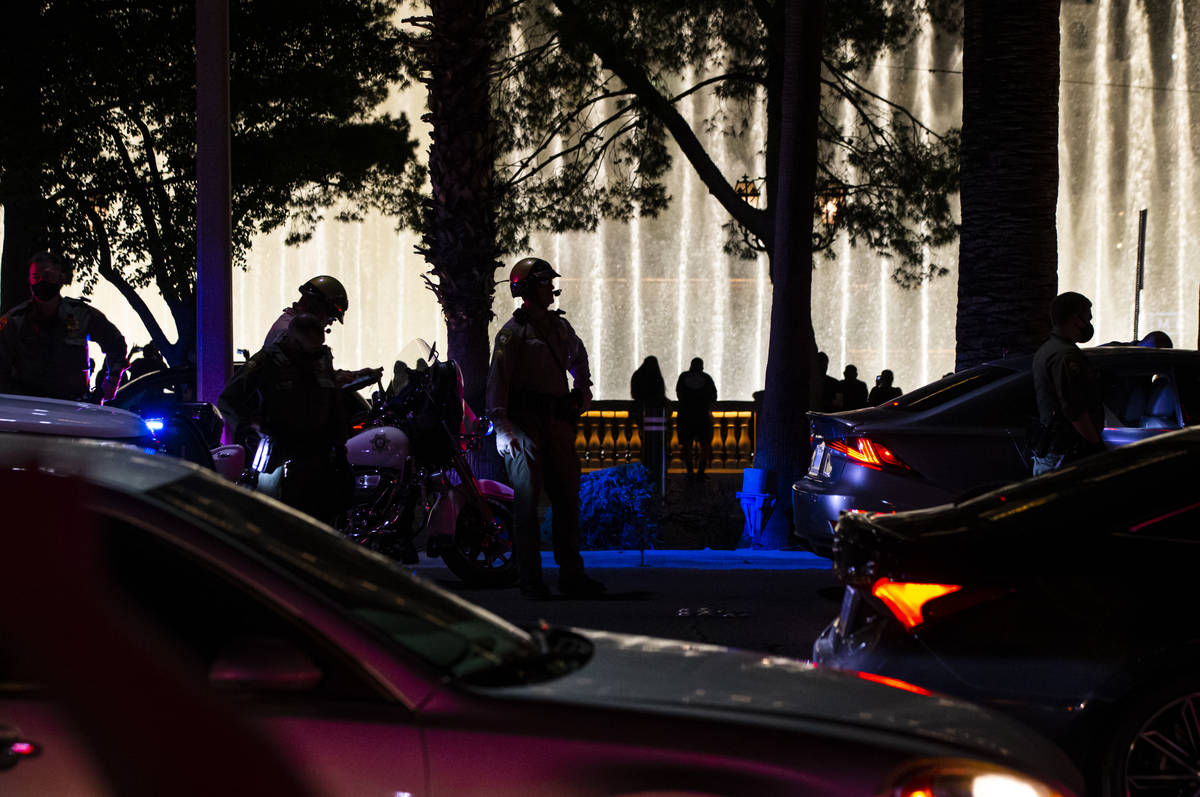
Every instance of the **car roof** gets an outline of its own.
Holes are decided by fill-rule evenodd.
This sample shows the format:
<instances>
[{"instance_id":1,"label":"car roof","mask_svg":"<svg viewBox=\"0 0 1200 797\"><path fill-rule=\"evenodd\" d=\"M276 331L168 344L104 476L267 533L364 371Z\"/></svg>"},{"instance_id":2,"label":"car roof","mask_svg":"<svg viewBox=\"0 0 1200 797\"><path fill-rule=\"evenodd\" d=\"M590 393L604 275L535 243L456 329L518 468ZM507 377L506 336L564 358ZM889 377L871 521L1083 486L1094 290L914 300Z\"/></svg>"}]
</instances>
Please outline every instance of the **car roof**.
<instances>
[{"instance_id":1,"label":"car roof","mask_svg":"<svg viewBox=\"0 0 1200 797\"><path fill-rule=\"evenodd\" d=\"M1193 349L1161 349L1132 345L1116 345L1107 344L1080 349L1088 359L1101 363L1132 360L1154 364L1167 363L1191 359L1200 360L1200 351ZM1015 370L1030 370L1034 358L1034 354L1023 354L1007 358L988 361L983 365L998 366Z\"/></svg>"},{"instance_id":2,"label":"car roof","mask_svg":"<svg viewBox=\"0 0 1200 797\"><path fill-rule=\"evenodd\" d=\"M131 440L148 436L151 432L139 416L126 410L87 403L11 394L0 394L0 432L15 432L45 435Z\"/></svg>"},{"instance_id":3,"label":"car roof","mask_svg":"<svg viewBox=\"0 0 1200 797\"><path fill-rule=\"evenodd\" d=\"M1190 427L1153 436L1083 460L1073 466L999 487L958 504L948 504L896 513L870 515L871 523L903 534L906 529L931 531L972 526L976 519L985 517L995 520L1024 513L1028 517L1027 510L1047 506L1051 500L1071 494L1073 485L1097 475L1118 475L1136 468L1138 463L1151 461L1176 452L1195 450L1200 441L1200 427Z\"/></svg>"},{"instance_id":4,"label":"car roof","mask_svg":"<svg viewBox=\"0 0 1200 797\"><path fill-rule=\"evenodd\" d=\"M79 477L93 484L127 493L141 493L192 475L217 478L206 470L178 459L153 453L153 449L107 440L20 434L0 435L0 470L31 466L58 475Z\"/></svg>"}]
</instances>

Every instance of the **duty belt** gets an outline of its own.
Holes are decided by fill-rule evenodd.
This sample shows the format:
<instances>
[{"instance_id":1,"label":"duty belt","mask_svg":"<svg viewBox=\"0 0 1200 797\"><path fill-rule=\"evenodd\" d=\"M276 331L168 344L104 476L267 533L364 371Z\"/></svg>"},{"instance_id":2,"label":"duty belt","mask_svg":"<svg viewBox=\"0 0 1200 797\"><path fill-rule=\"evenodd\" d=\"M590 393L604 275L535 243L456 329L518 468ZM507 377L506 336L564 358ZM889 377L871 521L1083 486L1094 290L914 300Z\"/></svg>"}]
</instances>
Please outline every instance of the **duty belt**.
<instances>
[{"instance_id":1,"label":"duty belt","mask_svg":"<svg viewBox=\"0 0 1200 797\"><path fill-rule=\"evenodd\" d=\"M510 414L523 414L554 417L573 423L580 415L580 406L579 401L573 393L561 396L553 396L549 394L532 391L513 391L510 397L510 403L509 410Z\"/></svg>"}]
</instances>

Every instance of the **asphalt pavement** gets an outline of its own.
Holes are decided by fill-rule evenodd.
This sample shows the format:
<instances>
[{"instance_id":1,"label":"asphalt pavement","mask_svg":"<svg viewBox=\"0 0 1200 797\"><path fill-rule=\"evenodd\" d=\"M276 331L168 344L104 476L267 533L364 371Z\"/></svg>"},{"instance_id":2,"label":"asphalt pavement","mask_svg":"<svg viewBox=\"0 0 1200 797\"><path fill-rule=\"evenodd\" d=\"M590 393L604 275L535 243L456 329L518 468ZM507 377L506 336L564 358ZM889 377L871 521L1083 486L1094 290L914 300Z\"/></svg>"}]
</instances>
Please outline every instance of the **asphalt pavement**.
<instances>
[{"instance_id":1,"label":"asphalt pavement","mask_svg":"<svg viewBox=\"0 0 1200 797\"><path fill-rule=\"evenodd\" d=\"M543 622L553 626L571 626L669 638L752 650L804 659L810 657L813 640L837 613L841 594L829 561L807 552L743 550L709 550L589 551L583 553L589 574L607 585L607 593L597 600L569 599L556 594L557 571L550 553L543 553L545 581L557 596L549 601L532 601L522 597L516 588L500 589L470 588L460 582L439 560L422 557L413 572L519 626L527 627Z\"/></svg>"}]
</instances>

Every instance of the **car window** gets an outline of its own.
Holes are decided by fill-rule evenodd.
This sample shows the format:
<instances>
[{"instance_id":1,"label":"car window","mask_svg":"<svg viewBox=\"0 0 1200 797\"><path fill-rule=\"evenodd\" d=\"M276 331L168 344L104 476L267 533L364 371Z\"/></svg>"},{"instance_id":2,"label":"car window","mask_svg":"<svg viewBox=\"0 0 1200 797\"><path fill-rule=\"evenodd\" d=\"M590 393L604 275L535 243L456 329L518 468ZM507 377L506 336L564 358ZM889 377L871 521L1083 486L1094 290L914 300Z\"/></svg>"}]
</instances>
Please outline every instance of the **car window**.
<instances>
[{"instance_id":1,"label":"car window","mask_svg":"<svg viewBox=\"0 0 1200 797\"><path fill-rule=\"evenodd\" d=\"M315 698L340 701L377 701L382 694L372 680L285 612L169 542L123 520L109 517L103 519L101 536L104 561L111 582L122 597L178 651L191 670L185 674L199 683L207 682L209 671L216 660L247 640L281 640L305 655L322 673L315 687L303 691L303 700ZM272 693L272 700L281 699Z\"/></svg>"},{"instance_id":2,"label":"car window","mask_svg":"<svg viewBox=\"0 0 1200 797\"><path fill-rule=\"evenodd\" d=\"M1184 425L1190 425L1200 424L1200 368L1190 363L1183 363L1175 366L1175 372Z\"/></svg>"},{"instance_id":3,"label":"car window","mask_svg":"<svg viewBox=\"0 0 1200 797\"><path fill-rule=\"evenodd\" d=\"M1120 367L1102 367L1099 374L1102 401L1105 413L1104 426L1109 427L1122 427L1156 429L1179 428L1179 394L1172 368L1155 369Z\"/></svg>"},{"instance_id":4,"label":"car window","mask_svg":"<svg viewBox=\"0 0 1200 797\"><path fill-rule=\"evenodd\" d=\"M1005 379L993 381L968 400L947 407L935 415L939 423L947 425L986 426L1001 426L1024 430L1038 416L1035 391L1031 372L1016 374L1008 372Z\"/></svg>"},{"instance_id":5,"label":"car window","mask_svg":"<svg viewBox=\"0 0 1200 797\"><path fill-rule=\"evenodd\" d=\"M381 641L427 663L446 676L461 680L491 678L499 671L513 671L513 663L540 657L540 651L530 635L451 595L431 587L404 572L391 561L371 553L298 512L202 475L192 475L150 490L145 496L166 510L203 525L297 579Z\"/></svg>"},{"instance_id":6,"label":"car window","mask_svg":"<svg viewBox=\"0 0 1200 797\"><path fill-rule=\"evenodd\" d=\"M908 412L921 412L935 408L1014 373L1013 369L990 365L985 365L964 370L941 379L907 393L885 406Z\"/></svg>"}]
</instances>

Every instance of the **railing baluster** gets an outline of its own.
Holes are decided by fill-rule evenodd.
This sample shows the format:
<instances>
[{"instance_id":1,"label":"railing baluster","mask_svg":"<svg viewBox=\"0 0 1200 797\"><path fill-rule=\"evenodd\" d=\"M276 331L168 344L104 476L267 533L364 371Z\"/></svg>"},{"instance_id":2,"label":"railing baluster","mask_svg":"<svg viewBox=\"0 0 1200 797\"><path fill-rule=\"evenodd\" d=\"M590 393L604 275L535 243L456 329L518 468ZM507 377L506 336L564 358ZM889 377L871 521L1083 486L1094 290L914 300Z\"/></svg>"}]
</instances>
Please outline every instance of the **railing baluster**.
<instances>
[{"instance_id":1,"label":"railing baluster","mask_svg":"<svg viewBox=\"0 0 1200 797\"><path fill-rule=\"evenodd\" d=\"M606 400L593 402L591 409L580 418L575 441L576 451L584 470L592 470L630 462L639 462L645 441L636 419L633 401ZM732 471L751 466L754 452L754 427L756 420L751 401L718 402L713 413L712 458L708 468L713 471ZM678 416L676 410L668 409L668 470L673 473L682 473L684 469L677 429Z\"/></svg>"}]
</instances>

